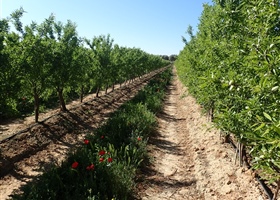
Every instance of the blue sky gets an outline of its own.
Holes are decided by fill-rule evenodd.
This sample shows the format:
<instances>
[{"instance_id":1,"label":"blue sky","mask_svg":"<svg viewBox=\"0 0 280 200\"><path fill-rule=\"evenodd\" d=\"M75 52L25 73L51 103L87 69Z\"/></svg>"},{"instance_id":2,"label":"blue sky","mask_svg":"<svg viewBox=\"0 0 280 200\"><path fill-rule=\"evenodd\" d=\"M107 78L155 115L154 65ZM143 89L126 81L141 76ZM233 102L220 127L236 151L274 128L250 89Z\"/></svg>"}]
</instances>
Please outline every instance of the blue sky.
<instances>
[{"instance_id":1,"label":"blue sky","mask_svg":"<svg viewBox=\"0 0 280 200\"><path fill-rule=\"evenodd\" d=\"M187 37L186 32L188 25L192 25L195 31L203 8L203 3L211 3L211 0L78 0L0 0L0 17L5 18L9 16L13 11L21 7L26 11L22 19L23 25L28 25L33 21L40 23L52 13L56 15L56 20L65 23L68 19L76 23L79 36L90 39L101 34L110 34L116 44L123 46L140 48L149 53L159 55L164 55L179 54L179 51L182 50L184 45L182 41L181 36Z\"/></svg>"}]
</instances>

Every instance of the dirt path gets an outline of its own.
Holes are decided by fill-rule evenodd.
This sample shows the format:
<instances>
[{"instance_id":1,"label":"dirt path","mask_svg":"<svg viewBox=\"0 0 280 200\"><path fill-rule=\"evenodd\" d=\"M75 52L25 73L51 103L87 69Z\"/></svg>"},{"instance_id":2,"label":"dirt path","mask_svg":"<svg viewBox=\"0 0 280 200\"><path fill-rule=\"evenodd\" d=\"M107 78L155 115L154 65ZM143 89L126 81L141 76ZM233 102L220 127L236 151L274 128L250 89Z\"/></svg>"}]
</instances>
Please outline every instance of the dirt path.
<instances>
[{"instance_id":1,"label":"dirt path","mask_svg":"<svg viewBox=\"0 0 280 200\"><path fill-rule=\"evenodd\" d=\"M177 77L175 77L169 89L169 93L166 98L164 112L158 117L159 125L158 134L151 138L150 154L153 158L153 165L143 171L145 175L141 178L142 180L138 185L138 198L145 200L162 200L166 199L183 200L193 199L210 200L221 200L225 199L236 200L259 200L266 199L252 175L252 171L241 167L234 164L234 150L227 144L222 144L217 130L207 121L207 117L201 115L201 109L193 97L189 95Z\"/></svg>"},{"instance_id":2,"label":"dirt path","mask_svg":"<svg viewBox=\"0 0 280 200\"><path fill-rule=\"evenodd\" d=\"M157 72L155 71L141 78L126 86L114 90L114 91L96 98L88 97L84 103L80 104L75 102L67 108L73 107L67 112L54 114L55 110L51 111L42 116L53 116L37 124L32 124L29 118L17 125L8 124L4 125L14 130L20 130L27 127L22 133L8 140L0 142L0 147L1 151L0 158L0 200L8 199L10 194L17 190L27 182L33 180L38 175L47 170L50 164L59 164L66 156L68 152L73 150L82 143L86 133L93 133L100 125L106 121L112 112L119 108L122 104L135 96L141 88L143 88ZM13 131L8 129L2 133L8 135Z\"/></svg>"}]
</instances>

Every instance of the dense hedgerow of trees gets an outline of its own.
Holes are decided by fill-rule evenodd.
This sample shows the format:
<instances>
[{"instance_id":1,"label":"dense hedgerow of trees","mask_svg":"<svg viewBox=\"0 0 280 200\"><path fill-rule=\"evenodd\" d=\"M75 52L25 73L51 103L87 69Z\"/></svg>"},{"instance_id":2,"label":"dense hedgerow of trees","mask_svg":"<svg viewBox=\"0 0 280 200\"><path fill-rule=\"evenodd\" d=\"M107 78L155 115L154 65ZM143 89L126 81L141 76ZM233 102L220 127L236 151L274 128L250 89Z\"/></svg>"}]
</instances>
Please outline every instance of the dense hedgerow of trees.
<instances>
[{"instance_id":1,"label":"dense hedgerow of trees","mask_svg":"<svg viewBox=\"0 0 280 200\"><path fill-rule=\"evenodd\" d=\"M214 121L218 127L222 129L224 133L230 133L235 135L239 142L246 146L253 159L254 167L263 171L267 179L280 181L280 90L279 92L280 81L280 9L278 0L268 0L264 1L254 0L214 0L212 5L205 4L198 27L198 32L194 35L190 26L187 32L190 34L190 41L183 40L186 44L184 48L180 53L176 62L179 74L181 78L189 88L189 90L206 109L211 112Z\"/></svg>"},{"instance_id":2,"label":"dense hedgerow of trees","mask_svg":"<svg viewBox=\"0 0 280 200\"><path fill-rule=\"evenodd\" d=\"M67 111L65 100L68 96L79 95L82 102L84 94L95 91L98 97L100 89L105 89L117 83L121 83L127 80L139 77L143 74L167 64L168 63L159 56L151 55L137 48L133 48L121 47L114 42L110 35L103 35L95 37L91 40L79 37L76 29L77 25L69 20L66 23L58 22L52 14L40 24L34 22L25 26L21 23L21 18L25 11L22 8L12 13L10 18L0 20L0 112L0 118L7 118L21 115L32 111L32 104L34 104L35 121L37 122L40 108L40 103L46 105L52 104L58 100L62 111ZM9 31L12 23L16 31ZM57 93L57 98L53 95Z\"/></svg>"}]
</instances>

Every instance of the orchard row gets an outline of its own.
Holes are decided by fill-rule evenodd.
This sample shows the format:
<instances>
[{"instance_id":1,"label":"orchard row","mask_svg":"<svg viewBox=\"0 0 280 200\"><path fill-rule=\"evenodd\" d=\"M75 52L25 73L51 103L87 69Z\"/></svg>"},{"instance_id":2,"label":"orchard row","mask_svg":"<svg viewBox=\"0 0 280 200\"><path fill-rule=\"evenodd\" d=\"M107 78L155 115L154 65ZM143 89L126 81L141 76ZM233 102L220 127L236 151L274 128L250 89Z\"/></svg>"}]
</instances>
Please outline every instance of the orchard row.
<instances>
[{"instance_id":1,"label":"orchard row","mask_svg":"<svg viewBox=\"0 0 280 200\"><path fill-rule=\"evenodd\" d=\"M210 114L217 127L227 134L234 134L241 144L247 147L247 151L252 157L252 163L255 169L259 169L263 177L279 183L280 175L280 86L280 9L278 0L268 0L264 1L252 0L233 1L229 0L214 0L212 5L205 4L200 20L197 32L194 36L191 26L187 31L191 37L190 41L184 40L186 44L178 57L176 64L181 78L187 85L190 91ZM242 148L238 150L242 157Z\"/></svg>"},{"instance_id":2,"label":"orchard row","mask_svg":"<svg viewBox=\"0 0 280 200\"><path fill-rule=\"evenodd\" d=\"M69 20L64 24L51 15L40 24L33 22L29 25L23 26L21 19L25 11L22 8L12 13L10 18L0 20L0 98L0 118L7 118L20 115L26 112L30 111L30 105L34 104L35 121L38 121L40 106L40 102L46 105L52 104L58 100L62 111L67 110L65 100L68 96L80 96L81 102L85 94L96 91L97 97L101 89L107 90L109 86L113 86L118 83L122 83L140 76L160 67L165 66L169 61L164 60L159 56L151 55L137 48L122 47L114 43L113 39L108 35L93 36L93 39L82 38L77 35L76 24ZM10 31L11 23L17 31ZM55 93L59 97L54 97Z\"/></svg>"}]
</instances>

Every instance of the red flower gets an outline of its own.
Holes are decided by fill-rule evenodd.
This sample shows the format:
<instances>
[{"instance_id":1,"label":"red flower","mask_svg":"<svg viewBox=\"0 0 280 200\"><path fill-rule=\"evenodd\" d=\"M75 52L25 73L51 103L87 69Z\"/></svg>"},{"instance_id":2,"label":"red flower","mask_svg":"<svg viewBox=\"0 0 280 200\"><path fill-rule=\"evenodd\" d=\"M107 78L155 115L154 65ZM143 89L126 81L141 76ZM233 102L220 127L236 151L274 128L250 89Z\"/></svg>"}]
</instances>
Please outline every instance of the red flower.
<instances>
[{"instance_id":1,"label":"red flower","mask_svg":"<svg viewBox=\"0 0 280 200\"><path fill-rule=\"evenodd\" d=\"M100 150L99 153L100 157L101 156L105 155L106 152L104 150Z\"/></svg>"},{"instance_id":2,"label":"red flower","mask_svg":"<svg viewBox=\"0 0 280 200\"><path fill-rule=\"evenodd\" d=\"M72 165L72 168L75 169L78 167L79 163L75 161Z\"/></svg>"},{"instance_id":3,"label":"red flower","mask_svg":"<svg viewBox=\"0 0 280 200\"><path fill-rule=\"evenodd\" d=\"M104 136L103 135L99 138L104 139Z\"/></svg>"},{"instance_id":4,"label":"red flower","mask_svg":"<svg viewBox=\"0 0 280 200\"><path fill-rule=\"evenodd\" d=\"M89 170L94 170L94 166L95 168L94 164L92 164L88 166L87 165L86 170L91 171Z\"/></svg>"},{"instance_id":5,"label":"red flower","mask_svg":"<svg viewBox=\"0 0 280 200\"><path fill-rule=\"evenodd\" d=\"M99 162L103 162L104 160L104 158L102 156L99 160Z\"/></svg>"},{"instance_id":6,"label":"red flower","mask_svg":"<svg viewBox=\"0 0 280 200\"><path fill-rule=\"evenodd\" d=\"M109 164L110 163L114 160L110 157L108 159Z\"/></svg>"},{"instance_id":7,"label":"red flower","mask_svg":"<svg viewBox=\"0 0 280 200\"><path fill-rule=\"evenodd\" d=\"M137 140L140 141L141 141L141 137L138 137Z\"/></svg>"},{"instance_id":8,"label":"red flower","mask_svg":"<svg viewBox=\"0 0 280 200\"><path fill-rule=\"evenodd\" d=\"M87 139L85 139L84 142L84 144L88 145L90 141Z\"/></svg>"}]
</instances>

